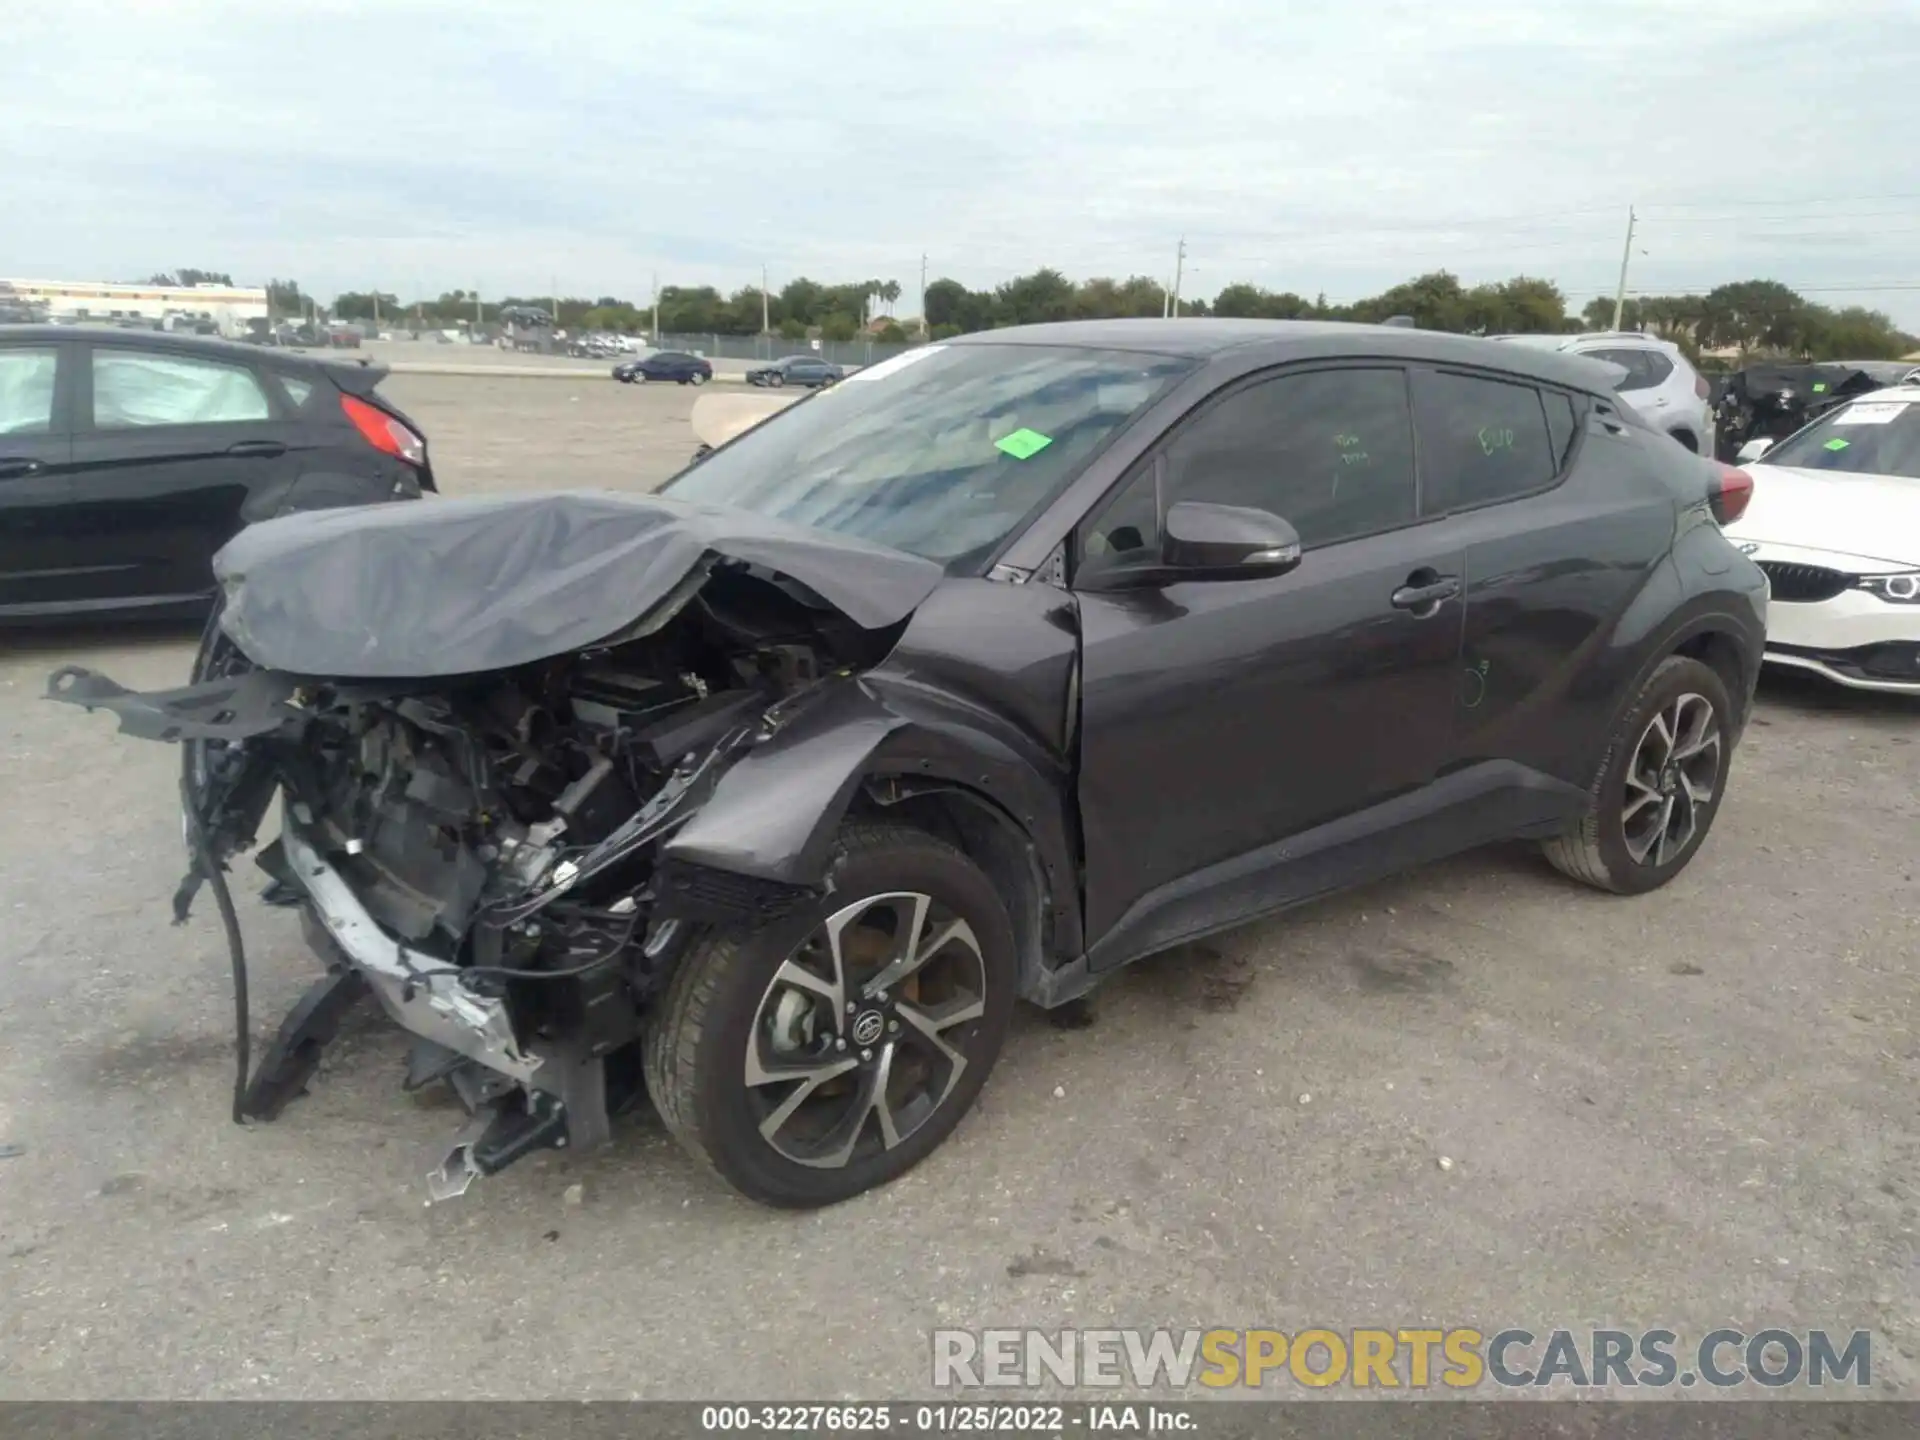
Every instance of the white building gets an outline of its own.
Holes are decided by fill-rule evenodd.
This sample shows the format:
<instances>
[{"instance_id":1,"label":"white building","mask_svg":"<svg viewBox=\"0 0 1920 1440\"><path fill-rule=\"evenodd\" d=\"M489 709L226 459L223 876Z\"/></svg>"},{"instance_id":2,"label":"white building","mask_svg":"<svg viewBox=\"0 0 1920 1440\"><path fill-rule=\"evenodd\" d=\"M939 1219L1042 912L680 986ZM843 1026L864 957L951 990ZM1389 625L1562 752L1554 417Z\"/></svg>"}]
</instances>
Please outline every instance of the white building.
<instances>
[{"instance_id":1,"label":"white building","mask_svg":"<svg viewBox=\"0 0 1920 1440\"><path fill-rule=\"evenodd\" d=\"M210 321L222 335L235 338L247 332L249 321L266 322L269 312L265 288L204 284L183 286L19 279L0 279L0 307L23 307L44 313L48 321L111 323L128 319L163 322L174 316L186 322Z\"/></svg>"}]
</instances>

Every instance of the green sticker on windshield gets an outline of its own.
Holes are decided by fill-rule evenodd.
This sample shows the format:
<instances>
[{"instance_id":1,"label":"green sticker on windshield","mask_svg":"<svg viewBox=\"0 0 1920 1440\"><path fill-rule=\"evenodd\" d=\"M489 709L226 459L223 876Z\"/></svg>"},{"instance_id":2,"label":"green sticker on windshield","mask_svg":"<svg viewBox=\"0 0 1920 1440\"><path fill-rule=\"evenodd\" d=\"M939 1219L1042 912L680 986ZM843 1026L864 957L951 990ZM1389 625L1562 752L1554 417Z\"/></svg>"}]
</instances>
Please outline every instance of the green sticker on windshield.
<instances>
[{"instance_id":1,"label":"green sticker on windshield","mask_svg":"<svg viewBox=\"0 0 1920 1440\"><path fill-rule=\"evenodd\" d=\"M1834 438L1826 442L1824 448L1829 451L1840 451L1849 447L1849 441L1841 438Z\"/></svg>"},{"instance_id":2,"label":"green sticker on windshield","mask_svg":"<svg viewBox=\"0 0 1920 1440\"><path fill-rule=\"evenodd\" d=\"M1024 427L1009 434L996 442L996 448L1013 458L1024 460L1038 453L1052 443L1052 437Z\"/></svg>"},{"instance_id":3,"label":"green sticker on windshield","mask_svg":"<svg viewBox=\"0 0 1920 1440\"><path fill-rule=\"evenodd\" d=\"M1812 387L1813 393L1824 393L1828 388L1826 382L1815 382Z\"/></svg>"}]
</instances>

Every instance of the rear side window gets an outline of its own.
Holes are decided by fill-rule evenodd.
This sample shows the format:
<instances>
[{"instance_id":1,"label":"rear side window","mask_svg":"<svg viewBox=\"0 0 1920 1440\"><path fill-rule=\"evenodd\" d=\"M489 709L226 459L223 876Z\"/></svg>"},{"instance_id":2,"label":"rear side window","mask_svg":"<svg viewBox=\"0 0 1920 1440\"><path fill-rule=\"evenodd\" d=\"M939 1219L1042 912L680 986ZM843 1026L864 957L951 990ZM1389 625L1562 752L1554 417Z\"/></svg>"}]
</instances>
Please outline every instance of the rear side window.
<instances>
[{"instance_id":1,"label":"rear side window","mask_svg":"<svg viewBox=\"0 0 1920 1440\"><path fill-rule=\"evenodd\" d=\"M1559 454L1551 435L1541 392L1532 385L1443 372L1423 371L1414 376L1415 412L1419 438L1423 513L1438 515L1534 493L1550 485L1560 468Z\"/></svg>"},{"instance_id":2,"label":"rear side window","mask_svg":"<svg viewBox=\"0 0 1920 1440\"><path fill-rule=\"evenodd\" d=\"M41 349L0 349L0 435L45 434L52 428L57 351L51 348Z\"/></svg>"},{"instance_id":3,"label":"rear side window","mask_svg":"<svg viewBox=\"0 0 1920 1440\"><path fill-rule=\"evenodd\" d=\"M1646 377L1645 384L1649 387L1657 386L1665 383L1673 374L1675 368L1671 359L1664 353L1652 350L1639 352L1640 369L1635 372L1644 371Z\"/></svg>"},{"instance_id":4,"label":"rear side window","mask_svg":"<svg viewBox=\"0 0 1920 1440\"><path fill-rule=\"evenodd\" d=\"M314 390L314 383L310 380L276 372L275 377L295 410L304 407Z\"/></svg>"},{"instance_id":5,"label":"rear side window","mask_svg":"<svg viewBox=\"0 0 1920 1440\"><path fill-rule=\"evenodd\" d=\"M92 352L93 422L97 428L117 429L264 421L272 416L266 393L249 368L181 356L128 350L97 349Z\"/></svg>"},{"instance_id":6,"label":"rear side window","mask_svg":"<svg viewBox=\"0 0 1920 1440\"><path fill-rule=\"evenodd\" d=\"M1557 468L1562 467L1568 462L1576 432L1576 414L1572 398L1562 392L1542 391L1541 395L1545 409L1551 445Z\"/></svg>"}]
</instances>

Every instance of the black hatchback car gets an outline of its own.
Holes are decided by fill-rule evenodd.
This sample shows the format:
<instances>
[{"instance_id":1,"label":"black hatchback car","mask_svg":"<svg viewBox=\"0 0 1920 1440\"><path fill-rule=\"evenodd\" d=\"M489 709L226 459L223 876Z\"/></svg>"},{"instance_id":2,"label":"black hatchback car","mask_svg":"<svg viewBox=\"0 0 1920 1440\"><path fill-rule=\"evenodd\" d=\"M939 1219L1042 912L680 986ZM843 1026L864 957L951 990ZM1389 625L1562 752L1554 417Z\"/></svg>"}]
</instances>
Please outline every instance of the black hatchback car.
<instances>
[{"instance_id":1,"label":"black hatchback car","mask_svg":"<svg viewBox=\"0 0 1920 1440\"><path fill-rule=\"evenodd\" d=\"M623 383L654 381L668 381L684 384L701 385L712 379L712 364L702 357L685 352L658 351L643 357L623 362L613 367L612 376Z\"/></svg>"},{"instance_id":2,"label":"black hatchback car","mask_svg":"<svg viewBox=\"0 0 1920 1440\"><path fill-rule=\"evenodd\" d=\"M417 426L377 392L386 367L328 362L278 350L183 335L63 326L0 328L0 621L125 611L169 618L203 615L214 592L211 557L248 522L297 511L415 498L435 487L424 437Z\"/></svg>"},{"instance_id":3,"label":"black hatchback car","mask_svg":"<svg viewBox=\"0 0 1920 1440\"><path fill-rule=\"evenodd\" d=\"M838 382L845 376L842 367L813 356L789 356L747 371L746 378L750 384L777 388L789 385L813 388L821 388Z\"/></svg>"},{"instance_id":4,"label":"black hatchback car","mask_svg":"<svg viewBox=\"0 0 1920 1440\"><path fill-rule=\"evenodd\" d=\"M1182 319L1003 330L914 351L747 429L654 494L536 494L291 518L249 528L218 559L228 601L193 688L138 696L83 670L55 674L53 697L118 713L127 731L211 748L189 791L197 865L226 907L221 868L284 792L282 833L261 862L296 901L327 969L245 1091L244 1114L275 1115L299 1090L343 1011L369 993L416 1039L415 1082L445 1077L478 1115L431 1178L442 1196L542 1145L592 1145L643 1091L681 1142L747 1195L781 1206L825 1205L898 1176L948 1136L993 1067L1018 1000L1059 1007L1138 957L1492 840L1532 838L1568 876L1622 894L1664 885L1696 856L1720 808L1761 664L1767 581L1720 532L1750 493L1747 477L1674 447L1619 406L1605 368L1576 357L1400 328Z\"/></svg>"}]
</instances>

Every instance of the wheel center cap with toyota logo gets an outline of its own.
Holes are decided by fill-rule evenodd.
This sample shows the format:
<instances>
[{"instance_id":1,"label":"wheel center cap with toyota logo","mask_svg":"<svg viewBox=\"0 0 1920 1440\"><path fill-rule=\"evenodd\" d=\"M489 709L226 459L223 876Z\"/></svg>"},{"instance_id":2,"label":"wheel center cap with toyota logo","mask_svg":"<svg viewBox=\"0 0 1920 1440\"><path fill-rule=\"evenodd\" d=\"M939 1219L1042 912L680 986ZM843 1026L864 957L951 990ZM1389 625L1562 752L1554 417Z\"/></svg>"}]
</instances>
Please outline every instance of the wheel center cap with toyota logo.
<instances>
[{"instance_id":1,"label":"wheel center cap with toyota logo","mask_svg":"<svg viewBox=\"0 0 1920 1440\"><path fill-rule=\"evenodd\" d=\"M863 1047L870 1046L880 1039L884 1029L884 1018L880 1011L871 1009L858 1014L851 1027L851 1037L855 1043Z\"/></svg>"}]
</instances>

